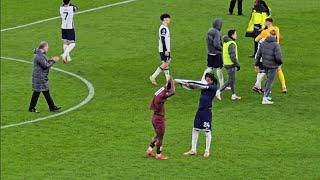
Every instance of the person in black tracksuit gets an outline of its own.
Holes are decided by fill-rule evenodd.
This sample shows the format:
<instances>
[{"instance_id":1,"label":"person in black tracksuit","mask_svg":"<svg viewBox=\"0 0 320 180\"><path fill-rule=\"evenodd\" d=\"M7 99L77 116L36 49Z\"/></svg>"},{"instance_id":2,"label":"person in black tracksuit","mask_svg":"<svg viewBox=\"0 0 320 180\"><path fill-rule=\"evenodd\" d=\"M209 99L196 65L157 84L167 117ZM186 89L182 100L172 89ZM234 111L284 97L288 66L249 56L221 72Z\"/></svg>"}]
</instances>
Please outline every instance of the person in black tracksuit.
<instances>
[{"instance_id":1,"label":"person in black tracksuit","mask_svg":"<svg viewBox=\"0 0 320 180\"><path fill-rule=\"evenodd\" d=\"M239 16L243 15L242 10L242 0L230 0L229 12L231 16L233 13L233 12L236 2L238 3L238 14Z\"/></svg>"}]
</instances>

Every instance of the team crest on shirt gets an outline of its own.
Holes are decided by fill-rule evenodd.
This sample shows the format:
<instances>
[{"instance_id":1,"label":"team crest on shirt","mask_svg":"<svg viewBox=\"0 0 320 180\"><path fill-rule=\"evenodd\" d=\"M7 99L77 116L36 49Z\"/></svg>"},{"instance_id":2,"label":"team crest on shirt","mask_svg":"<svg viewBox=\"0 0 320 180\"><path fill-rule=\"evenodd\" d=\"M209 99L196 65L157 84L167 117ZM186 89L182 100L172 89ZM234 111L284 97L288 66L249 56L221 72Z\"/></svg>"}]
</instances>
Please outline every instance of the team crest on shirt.
<instances>
[{"instance_id":1,"label":"team crest on shirt","mask_svg":"<svg viewBox=\"0 0 320 180\"><path fill-rule=\"evenodd\" d=\"M166 29L164 28L162 29L161 30L161 35L166 35Z\"/></svg>"}]
</instances>

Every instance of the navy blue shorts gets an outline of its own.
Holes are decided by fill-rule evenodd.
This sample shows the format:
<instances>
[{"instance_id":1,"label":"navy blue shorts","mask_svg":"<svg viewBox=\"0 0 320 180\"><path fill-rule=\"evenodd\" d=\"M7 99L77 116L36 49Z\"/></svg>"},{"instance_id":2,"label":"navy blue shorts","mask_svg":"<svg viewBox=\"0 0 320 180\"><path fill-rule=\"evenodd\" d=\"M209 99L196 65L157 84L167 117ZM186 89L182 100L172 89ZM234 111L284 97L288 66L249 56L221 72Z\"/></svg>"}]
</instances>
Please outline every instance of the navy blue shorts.
<instances>
[{"instance_id":1,"label":"navy blue shorts","mask_svg":"<svg viewBox=\"0 0 320 180\"><path fill-rule=\"evenodd\" d=\"M171 60L171 55L169 52L169 56L166 56L164 52L160 52L160 55L161 61L167 62Z\"/></svg>"},{"instance_id":2,"label":"navy blue shorts","mask_svg":"<svg viewBox=\"0 0 320 180\"><path fill-rule=\"evenodd\" d=\"M73 29L62 29L62 39L64 40L75 41L75 30Z\"/></svg>"},{"instance_id":3,"label":"navy blue shorts","mask_svg":"<svg viewBox=\"0 0 320 180\"><path fill-rule=\"evenodd\" d=\"M256 67L257 65L260 71L261 72L265 72L265 67L264 67L262 62L258 61L256 64Z\"/></svg>"},{"instance_id":4,"label":"navy blue shorts","mask_svg":"<svg viewBox=\"0 0 320 180\"><path fill-rule=\"evenodd\" d=\"M212 55L208 54L207 63L207 67L216 68L222 68L223 66L223 62L222 55L220 54Z\"/></svg>"},{"instance_id":5,"label":"navy blue shorts","mask_svg":"<svg viewBox=\"0 0 320 180\"><path fill-rule=\"evenodd\" d=\"M194 129L202 130L207 131L211 131L212 114L211 110L207 110L203 111L198 110L195 117L194 122Z\"/></svg>"}]
</instances>

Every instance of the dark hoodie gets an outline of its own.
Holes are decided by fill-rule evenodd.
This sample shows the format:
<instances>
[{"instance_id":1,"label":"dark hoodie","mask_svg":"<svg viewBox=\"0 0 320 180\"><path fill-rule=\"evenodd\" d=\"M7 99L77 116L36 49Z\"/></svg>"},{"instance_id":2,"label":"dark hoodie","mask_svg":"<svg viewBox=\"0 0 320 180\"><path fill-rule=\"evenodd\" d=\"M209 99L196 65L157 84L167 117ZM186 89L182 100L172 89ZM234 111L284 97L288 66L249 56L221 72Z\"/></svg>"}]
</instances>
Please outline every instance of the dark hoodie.
<instances>
[{"instance_id":1,"label":"dark hoodie","mask_svg":"<svg viewBox=\"0 0 320 180\"><path fill-rule=\"evenodd\" d=\"M233 63L233 65L225 65L224 64L225 68L229 68L240 67L240 65L236 56L236 46L234 44L230 44L229 49L228 47L228 52L231 60ZM232 39L230 37L226 36L224 38L224 43L226 43L230 41L232 41Z\"/></svg>"},{"instance_id":2,"label":"dark hoodie","mask_svg":"<svg viewBox=\"0 0 320 180\"><path fill-rule=\"evenodd\" d=\"M282 64L282 56L281 49L278 43L277 42L276 37L272 36L268 36L265 41L261 44L256 55L256 61L260 60L262 58L263 67L264 66L267 68L278 68L278 66Z\"/></svg>"},{"instance_id":3,"label":"dark hoodie","mask_svg":"<svg viewBox=\"0 0 320 180\"><path fill-rule=\"evenodd\" d=\"M222 25L222 20L220 19L215 19L213 22L213 28L210 28L207 35L207 42L208 54L222 54L222 39L220 31L221 31Z\"/></svg>"}]
</instances>

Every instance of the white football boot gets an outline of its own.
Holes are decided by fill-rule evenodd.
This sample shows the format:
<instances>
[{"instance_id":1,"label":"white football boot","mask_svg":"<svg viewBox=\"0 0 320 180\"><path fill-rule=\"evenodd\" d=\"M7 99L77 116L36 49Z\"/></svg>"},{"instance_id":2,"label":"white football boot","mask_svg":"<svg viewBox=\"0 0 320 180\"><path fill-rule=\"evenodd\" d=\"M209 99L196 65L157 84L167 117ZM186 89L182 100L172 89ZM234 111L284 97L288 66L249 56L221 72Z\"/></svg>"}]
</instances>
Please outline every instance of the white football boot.
<instances>
[{"instance_id":1,"label":"white football boot","mask_svg":"<svg viewBox=\"0 0 320 180\"><path fill-rule=\"evenodd\" d=\"M235 101L236 100L241 100L241 97L237 96L236 94L232 94L231 99L231 100Z\"/></svg>"}]
</instances>

